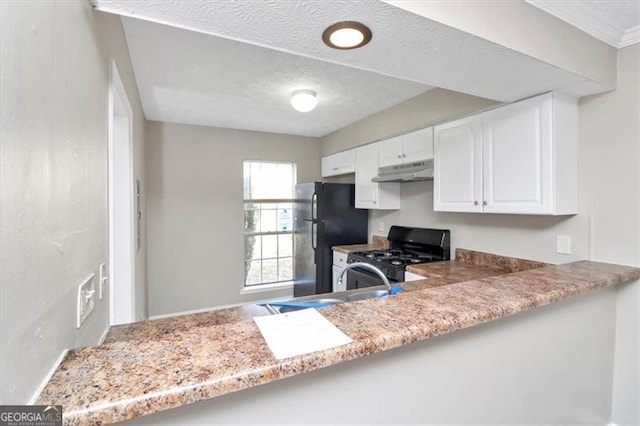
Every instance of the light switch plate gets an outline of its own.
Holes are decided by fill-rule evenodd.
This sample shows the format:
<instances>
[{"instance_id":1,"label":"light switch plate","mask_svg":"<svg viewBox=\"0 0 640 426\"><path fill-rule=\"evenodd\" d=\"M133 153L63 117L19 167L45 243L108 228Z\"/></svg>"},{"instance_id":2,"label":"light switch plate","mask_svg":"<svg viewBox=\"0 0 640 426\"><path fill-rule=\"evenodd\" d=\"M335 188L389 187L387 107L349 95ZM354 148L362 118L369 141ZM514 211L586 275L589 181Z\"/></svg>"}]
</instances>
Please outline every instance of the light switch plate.
<instances>
[{"instance_id":1,"label":"light switch plate","mask_svg":"<svg viewBox=\"0 0 640 426\"><path fill-rule=\"evenodd\" d=\"M93 310L95 303L95 298L96 294L95 287L95 274L92 273L89 277L82 282L78 287L77 298L77 321L76 325L79 329L82 324Z\"/></svg>"},{"instance_id":2,"label":"light switch plate","mask_svg":"<svg viewBox=\"0 0 640 426\"><path fill-rule=\"evenodd\" d=\"M557 239L556 243L557 247L557 253L562 254L571 254L571 237L569 236L559 235L555 238Z\"/></svg>"},{"instance_id":3,"label":"light switch plate","mask_svg":"<svg viewBox=\"0 0 640 426\"><path fill-rule=\"evenodd\" d=\"M99 299L102 299L105 291L108 284L107 280L108 280L107 270L106 267L106 263L102 263L99 268L99 280L98 284L99 290Z\"/></svg>"},{"instance_id":4,"label":"light switch plate","mask_svg":"<svg viewBox=\"0 0 640 426\"><path fill-rule=\"evenodd\" d=\"M384 232L384 223L383 221L379 221L378 226L378 231L380 232Z\"/></svg>"}]
</instances>

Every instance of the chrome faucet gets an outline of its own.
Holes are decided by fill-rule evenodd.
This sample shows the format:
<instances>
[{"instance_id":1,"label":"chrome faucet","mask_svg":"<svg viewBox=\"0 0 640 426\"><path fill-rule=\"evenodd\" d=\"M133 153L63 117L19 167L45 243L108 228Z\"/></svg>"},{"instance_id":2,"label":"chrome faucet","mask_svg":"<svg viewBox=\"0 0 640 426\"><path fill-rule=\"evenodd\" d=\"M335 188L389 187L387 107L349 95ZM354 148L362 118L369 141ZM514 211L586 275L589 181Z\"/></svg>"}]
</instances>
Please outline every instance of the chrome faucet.
<instances>
[{"instance_id":1,"label":"chrome faucet","mask_svg":"<svg viewBox=\"0 0 640 426\"><path fill-rule=\"evenodd\" d=\"M380 277L387 289L388 294L391 295L392 291L391 292L392 287L388 279L380 269L370 264L362 262L355 262L347 265L342 271L338 278L338 283L342 284L343 277L348 270L355 268L360 268L367 269L375 273Z\"/></svg>"}]
</instances>

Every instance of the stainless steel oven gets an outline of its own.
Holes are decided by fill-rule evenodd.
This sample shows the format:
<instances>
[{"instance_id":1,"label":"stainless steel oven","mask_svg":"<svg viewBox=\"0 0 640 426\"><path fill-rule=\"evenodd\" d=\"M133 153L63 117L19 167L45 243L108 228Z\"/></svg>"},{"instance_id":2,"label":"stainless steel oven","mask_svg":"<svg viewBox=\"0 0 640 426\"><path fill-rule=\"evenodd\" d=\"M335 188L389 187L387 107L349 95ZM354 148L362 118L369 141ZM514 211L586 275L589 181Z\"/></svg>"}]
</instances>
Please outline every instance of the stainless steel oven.
<instances>
[{"instance_id":1,"label":"stainless steel oven","mask_svg":"<svg viewBox=\"0 0 640 426\"><path fill-rule=\"evenodd\" d=\"M346 286L347 290L357 289L369 287L379 286L384 284L381 278L377 275L372 272L359 268L355 268L347 271L346 274ZM398 282L394 280L390 280L391 283Z\"/></svg>"}]
</instances>

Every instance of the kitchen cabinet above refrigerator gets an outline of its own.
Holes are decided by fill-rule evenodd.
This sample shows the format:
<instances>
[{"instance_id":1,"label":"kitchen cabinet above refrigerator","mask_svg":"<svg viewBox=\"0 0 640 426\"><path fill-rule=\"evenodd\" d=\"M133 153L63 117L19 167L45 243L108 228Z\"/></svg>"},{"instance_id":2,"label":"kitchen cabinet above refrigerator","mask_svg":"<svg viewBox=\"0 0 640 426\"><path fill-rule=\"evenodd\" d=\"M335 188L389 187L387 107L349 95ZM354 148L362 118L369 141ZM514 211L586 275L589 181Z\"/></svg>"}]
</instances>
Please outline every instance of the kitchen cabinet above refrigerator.
<instances>
[{"instance_id":1,"label":"kitchen cabinet above refrigerator","mask_svg":"<svg viewBox=\"0 0 640 426\"><path fill-rule=\"evenodd\" d=\"M434 133L434 211L555 215L577 214L577 103L575 99L556 93L548 93L458 120L436 126Z\"/></svg>"},{"instance_id":2,"label":"kitchen cabinet above refrigerator","mask_svg":"<svg viewBox=\"0 0 640 426\"><path fill-rule=\"evenodd\" d=\"M350 150L343 151L323 157L321 160L321 173L323 178L347 174L355 172L355 149L348 149Z\"/></svg>"}]
</instances>

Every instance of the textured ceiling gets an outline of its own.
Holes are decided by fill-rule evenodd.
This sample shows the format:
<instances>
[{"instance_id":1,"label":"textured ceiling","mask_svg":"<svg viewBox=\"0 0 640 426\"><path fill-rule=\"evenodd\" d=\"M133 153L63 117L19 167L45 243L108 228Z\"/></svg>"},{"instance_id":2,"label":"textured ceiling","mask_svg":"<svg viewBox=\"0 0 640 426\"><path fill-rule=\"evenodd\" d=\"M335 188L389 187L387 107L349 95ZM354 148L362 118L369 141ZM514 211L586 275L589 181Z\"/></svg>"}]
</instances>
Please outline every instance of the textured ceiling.
<instances>
[{"instance_id":1,"label":"textured ceiling","mask_svg":"<svg viewBox=\"0 0 640 426\"><path fill-rule=\"evenodd\" d=\"M501 101L512 101L551 90L560 90L577 97L609 89L596 82L488 41L376 0L289 1L277 0L251 1L211 0L206 1L118 0L95 0L94 4L97 9L142 19L125 19L125 28L133 63L145 110L149 119L310 135L322 135L435 86ZM366 47L351 51L331 50L321 42L321 33L328 25L341 20L359 20L373 29L373 39ZM303 115L288 110L287 93L302 84L318 92L320 104L316 111ZM146 23L142 20L168 24L164 26Z\"/></svg>"},{"instance_id":2,"label":"textured ceiling","mask_svg":"<svg viewBox=\"0 0 640 426\"><path fill-rule=\"evenodd\" d=\"M128 18L122 18L145 114L151 120L311 136L321 136L431 89L430 86L389 77L383 75L195 32ZM290 106L289 101L292 90L307 88L317 91L318 106L312 113L299 113Z\"/></svg>"}]
</instances>

